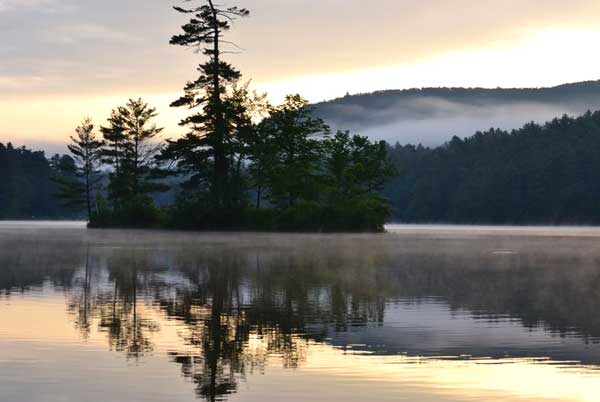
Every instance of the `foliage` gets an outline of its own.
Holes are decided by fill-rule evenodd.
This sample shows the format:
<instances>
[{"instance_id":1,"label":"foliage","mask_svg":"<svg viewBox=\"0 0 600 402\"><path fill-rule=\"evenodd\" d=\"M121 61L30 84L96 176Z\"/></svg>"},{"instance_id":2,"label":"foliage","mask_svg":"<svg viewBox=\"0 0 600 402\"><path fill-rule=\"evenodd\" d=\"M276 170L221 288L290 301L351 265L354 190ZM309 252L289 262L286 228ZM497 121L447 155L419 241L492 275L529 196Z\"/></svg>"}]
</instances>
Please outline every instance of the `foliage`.
<instances>
[{"instance_id":1,"label":"foliage","mask_svg":"<svg viewBox=\"0 0 600 402\"><path fill-rule=\"evenodd\" d=\"M241 200L239 178L235 176L239 150L236 146L236 138L244 128L246 122L237 120L240 111L233 98L226 99L227 89L238 81L242 75L233 66L222 60L224 40L223 33L229 30L231 22L237 17L243 17L249 14L248 10L235 7L224 8L214 4L212 0L202 1L203 5L193 8L174 7L178 12L192 15L188 23L182 27L183 33L172 37L171 45L190 47L203 54L209 59L197 67L201 75L194 81L188 82L184 88L184 95L171 105L175 107L185 107L199 110L182 121L180 125L189 127L189 132L183 137L174 141L169 141L161 160L175 162L177 173L190 177L186 183L188 190L196 193L203 192L212 198L212 203L215 208L231 208Z\"/></svg>"},{"instance_id":2,"label":"foliage","mask_svg":"<svg viewBox=\"0 0 600 402\"><path fill-rule=\"evenodd\" d=\"M156 109L151 107L141 99L134 100L130 99L127 104L112 111L108 126L101 129L108 145L104 152L106 157L105 162L113 168L109 188L109 196L117 208L119 203L141 195L163 190L163 187L154 181L153 172L154 158L161 148L156 142L156 136L160 134L163 129L156 126L152 121L157 115Z\"/></svg>"},{"instance_id":3,"label":"foliage","mask_svg":"<svg viewBox=\"0 0 600 402\"><path fill-rule=\"evenodd\" d=\"M151 107L141 99L134 100L130 99L127 104L113 110L108 121L108 126L101 128L106 146L102 149L103 161L113 169L109 175L108 194L110 206L103 202L103 208L93 215L91 221L91 226L132 226L136 227L157 225L159 220L159 211L154 205L151 194L168 190L168 186L158 181L160 175L155 170L155 163L154 159L161 147L156 138L163 130L151 122L157 116L156 109Z\"/></svg>"},{"instance_id":4,"label":"foliage","mask_svg":"<svg viewBox=\"0 0 600 402\"><path fill-rule=\"evenodd\" d=\"M24 147L16 148L10 143L5 145L0 143L0 189L0 219L43 219L69 217L75 217L73 213L61 205L60 201L53 195L58 192L58 185L50 179L61 174L57 162L61 160L61 156L54 156L51 164L42 151L33 151Z\"/></svg>"},{"instance_id":5,"label":"foliage","mask_svg":"<svg viewBox=\"0 0 600 402\"><path fill-rule=\"evenodd\" d=\"M71 136L72 143L67 146L72 156L64 156L55 161L54 166L58 173L54 179L59 186L58 197L62 199L65 206L76 209L85 208L89 220L94 212L93 203L99 191L99 184L102 178L99 170L104 142L96 139L91 119L87 118L76 129L76 137Z\"/></svg>"},{"instance_id":6,"label":"foliage","mask_svg":"<svg viewBox=\"0 0 600 402\"><path fill-rule=\"evenodd\" d=\"M326 162L326 168L333 203L367 195L381 191L389 178L396 175L396 171L387 158L386 142L372 142L366 137L357 135L351 136L349 132L338 131L336 135L325 142L325 149L327 153Z\"/></svg>"},{"instance_id":7,"label":"foliage","mask_svg":"<svg viewBox=\"0 0 600 402\"><path fill-rule=\"evenodd\" d=\"M266 148L253 158L262 167L257 170L266 175L255 181L262 182L266 181L270 191L268 198L274 205L284 207L293 207L299 200L318 201L321 173L321 162L323 158L323 144L322 139L328 137L329 129L323 121L312 117L312 112L306 100L297 95L287 96L283 104L271 109L269 117L263 120L258 128L262 140L266 142Z\"/></svg>"},{"instance_id":8,"label":"foliage","mask_svg":"<svg viewBox=\"0 0 600 402\"><path fill-rule=\"evenodd\" d=\"M600 198L600 183L598 175L600 171L600 112L588 113L576 118L564 116L542 125L531 123L511 133L493 129L465 139L454 138L442 147L432 149L419 146L399 145L390 148L390 157L403 174L387 186L386 193L393 201L396 219L409 222L437 222L513 224L545 223L549 224L600 223L600 210L597 203Z\"/></svg>"},{"instance_id":9,"label":"foliage","mask_svg":"<svg viewBox=\"0 0 600 402\"><path fill-rule=\"evenodd\" d=\"M363 137L353 137L348 168L352 169L352 193L345 197L332 195L338 192L335 181L326 167L329 153L329 128L322 120L314 117L307 101L298 95L287 96L283 104L275 107L268 105L263 96L250 92L247 85L238 85L241 75L233 66L223 61L223 44L231 44L222 38L236 17L246 17L250 12L241 8L218 6L209 0L194 8L174 8L179 12L191 15L189 22L182 27L183 33L171 38L172 45L191 47L209 59L199 66L200 77L185 86L183 96L171 105L198 110L180 123L190 129L182 138L169 141L157 159L175 175L186 178L175 205L168 209L167 222L174 227L297 230L330 230L344 227L336 217L338 212L355 223L358 213L368 217L368 223L356 223L362 229L380 229L390 209L388 203L375 194L390 173L382 168L386 150L383 144L373 144ZM249 206L255 197L255 208Z\"/></svg>"},{"instance_id":10,"label":"foliage","mask_svg":"<svg viewBox=\"0 0 600 402\"><path fill-rule=\"evenodd\" d=\"M164 215L162 211L154 205L153 199L148 194L139 194L121 201L117 209L106 204L105 200L101 198L97 201L99 206L97 212L93 215L89 225L90 227L101 228L146 228L161 227L165 221Z\"/></svg>"}]
</instances>

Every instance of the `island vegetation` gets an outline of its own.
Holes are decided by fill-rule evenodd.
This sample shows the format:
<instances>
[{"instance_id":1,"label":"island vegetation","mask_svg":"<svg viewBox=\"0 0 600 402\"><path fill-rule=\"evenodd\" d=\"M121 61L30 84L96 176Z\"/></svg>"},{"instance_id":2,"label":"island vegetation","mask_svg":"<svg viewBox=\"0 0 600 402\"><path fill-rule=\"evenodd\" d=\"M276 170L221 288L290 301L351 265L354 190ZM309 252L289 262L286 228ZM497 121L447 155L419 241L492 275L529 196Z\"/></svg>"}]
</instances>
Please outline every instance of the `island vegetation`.
<instances>
[{"instance_id":1,"label":"island vegetation","mask_svg":"<svg viewBox=\"0 0 600 402\"><path fill-rule=\"evenodd\" d=\"M242 82L241 73L223 59L229 42L223 38L234 20L250 15L245 8L219 6L208 0L193 8L174 7L176 11L191 16L182 33L172 37L170 44L192 48L207 60L198 66L199 76L185 85L183 95L171 105L186 108L192 113L180 123L188 130L183 137L161 143L157 136L164 130L152 122L158 112L139 98L113 110L106 126L100 127L100 137L89 119L83 121L69 147L75 162L70 176L57 179L61 189L58 195L69 205L85 206L91 227L169 227L199 229L230 229L328 231L349 230L380 231L392 211L390 202L380 194L384 184L395 173L386 156L387 148L384 142L372 142L368 138L344 132L333 133L323 120L313 116L308 102L299 95L288 95L282 105L272 106L266 100L266 95L250 91L247 83ZM180 190L172 204L159 208L154 204L152 194L168 190L168 177L176 177ZM110 167L105 187L100 169L105 166Z\"/></svg>"}]
</instances>

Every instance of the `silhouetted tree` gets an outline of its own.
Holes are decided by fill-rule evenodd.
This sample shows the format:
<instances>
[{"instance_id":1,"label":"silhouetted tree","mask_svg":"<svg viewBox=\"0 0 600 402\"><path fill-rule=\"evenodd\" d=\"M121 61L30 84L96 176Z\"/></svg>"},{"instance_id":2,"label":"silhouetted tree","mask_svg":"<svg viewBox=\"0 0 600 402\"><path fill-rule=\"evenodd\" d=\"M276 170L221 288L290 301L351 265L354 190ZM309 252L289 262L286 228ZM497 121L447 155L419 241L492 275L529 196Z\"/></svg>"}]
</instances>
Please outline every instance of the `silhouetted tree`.
<instances>
[{"instance_id":1,"label":"silhouetted tree","mask_svg":"<svg viewBox=\"0 0 600 402\"><path fill-rule=\"evenodd\" d=\"M87 118L76 129L76 136L71 136L71 143L68 147L73 159L59 158L55 163L55 171L61 173L53 178L59 185L60 190L57 195L64 200L65 205L76 208L85 207L88 219L91 219L94 212L94 200L99 190L99 184L102 178L99 169L101 163L103 142L96 137L91 119Z\"/></svg>"},{"instance_id":2,"label":"silhouetted tree","mask_svg":"<svg viewBox=\"0 0 600 402\"><path fill-rule=\"evenodd\" d=\"M124 151L124 144L126 139L124 123L122 120L122 116L117 109L113 109L109 118L108 119L108 126L99 128L106 143L106 146L103 151L103 162L108 165L113 165L115 176L119 176L121 171L120 167Z\"/></svg>"},{"instance_id":3,"label":"silhouetted tree","mask_svg":"<svg viewBox=\"0 0 600 402\"><path fill-rule=\"evenodd\" d=\"M147 226L156 224L158 219L158 212L154 205L151 194L168 190L169 186L159 181L160 177L155 170L156 165L155 158L160 151L161 144L156 137L164 130L153 123L153 119L158 115L155 108L151 107L141 99L130 99L127 104L113 110L109 119L109 126L101 128L107 144L103 152L104 162L111 165L113 169L109 176L108 197L111 202L111 208L103 206L101 215L92 222L92 226Z\"/></svg>"},{"instance_id":4,"label":"silhouetted tree","mask_svg":"<svg viewBox=\"0 0 600 402\"><path fill-rule=\"evenodd\" d=\"M58 185L51 179L60 174L45 156L43 151L35 151L22 147L15 147L10 143L5 145L0 142L0 219L26 219L55 218L67 216L72 216L72 211L67 210L61 205L61 201L55 195L58 191Z\"/></svg>"},{"instance_id":5,"label":"silhouetted tree","mask_svg":"<svg viewBox=\"0 0 600 402\"><path fill-rule=\"evenodd\" d=\"M257 148L259 152L266 151L271 155L257 155L258 164L269 164L268 171L268 180L270 189L269 198L274 203L280 205L294 206L300 198L309 201L318 199L321 174L321 169L320 165L323 154L322 139L328 136L329 128L322 120L314 117L307 101L298 95L289 95L283 104L272 109L269 116L261 122L259 129L261 133L261 140L270 142L262 148ZM258 172L263 173L264 165ZM263 181L258 176L256 180Z\"/></svg>"},{"instance_id":6,"label":"silhouetted tree","mask_svg":"<svg viewBox=\"0 0 600 402\"><path fill-rule=\"evenodd\" d=\"M335 136L325 142L327 156L326 161L326 170L330 179L331 188L337 199L371 194L381 191L387 180L395 175L396 171L388 159L386 142L371 142L367 137L356 135L351 136L349 132L338 131Z\"/></svg>"},{"instance_id":7,"label":"silhouetted tree","mask_svg":"<svg viewBox=\"0 0 600 402\"><path fill-rule=\"evenodd\" d=\"M185 93L179 100L173 102L172 106L200 110L182 121L181 125L190 127L190 131L181 139L169 142L162 158L176 161L179 172L190 177L187 188L195 188L196 192L208 192L213 207L219 209L232 207L236 200L234 176L236 170L235 161L228 146L234 134L231 130L232 121L224 98L229 87L238 81L241 75L233 66L221 60L224 53L223 46L231 43L223 39L223 34L230 29L231 23L236 17L243 17L249 14L248 10L236 7L223 7L216 4L211 0L199 1L202 5L192 8L174 7L179 12L193 16L182 28L184 33L172 37L171 44L181 46L191 47L207 56L209 60L198 67L201 76L194 81L188 82L184 89Z\"/></svg>"},{"instance_id":8,"label":"silhouetted tree","mask_svg":"<svg viewBox=\"0 0 600 402\"><path fill-rule=\"evenodd\" d=\"M115 170L111 177L110 189L112 198L118 202L129 199L134 199L138 196L161 190L162 187L153 182L151 174L155 156L161 150L156 138L163 130L151 121L157 116L156 109L151 107L141 99L134 100L130 99L126 105L119 107L112 112L109 127L102 129L106 139L110 144L104 154L112 157L106 161L112 164Z\"/></svg>"},{"instance_id":9,"label":"silhouetted tree","mask_svg":"<svg viewBox=\"0 0 600 402\"><path fill-rule=\"evenodd\" d=\"M249 83L242 85L233 85L224 98L224 104L228 118L230 135L228 139L227 146L231 169L231 180L230 184L233 206L238 206L245 201L247 188L245 175L248 161L252 158L254 150L254 140L260 135L254 120L264 117L268 113L269 105L266 99L266 94L259 94L249 90Z\"/></svg>"},{"instance_id":10,"label":"silhouetted tree","mask_svg":"<svg viewBox=\"0 0 600 402\"><path fill-rule=\"evenodd\" d=\"M600 211L597 207L600 191L598 176L600 169L600 112L588 113L576 118L564 116L542 125L531 123L511 132L493 129L462 139L455 137L441 147L431 148L397 145L389 149L390 159L404 174L389 183L385 192L393 201L397 220L415 222L498 223L600 223Z\"/></svg>"}]
</instances>

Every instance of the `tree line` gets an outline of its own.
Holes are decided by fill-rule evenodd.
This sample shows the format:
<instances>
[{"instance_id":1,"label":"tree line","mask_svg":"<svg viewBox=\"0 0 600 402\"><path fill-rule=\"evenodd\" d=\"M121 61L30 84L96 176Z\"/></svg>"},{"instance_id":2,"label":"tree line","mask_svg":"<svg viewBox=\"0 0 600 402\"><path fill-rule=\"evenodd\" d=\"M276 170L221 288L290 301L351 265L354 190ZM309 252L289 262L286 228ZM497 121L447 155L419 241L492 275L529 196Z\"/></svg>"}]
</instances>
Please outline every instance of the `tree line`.
<instances>
[{"instance_id":1,"label":"tree line","mask_svg":"<svg viewBox=\"0 0 600 402\"><path fill-rule=\"evenodd\" d=\"M483 223L500 224L600 224L600 151L600 112L588 112L582 116L557 118L545 124L530 123L519 129L511 132L495 129L477 133L471 137L463 139L455 137L441 147L433 148L397 144L389 147L389 156L402 174L388 185L386 192L394 204L394 220L409 222Z\"/></svg>"},{"instance_id":2,"label":"tree line","mask_svg":"<svg viewBox=\"0 0 600 402\"><path fill-rule=\"evenodd\" d=\"M74 161L69 155L55 155L47 160L43 151L35 151L22 147L16 147L10 143L4 144L0 142L0 219L46 219L73 218L82 217L79 213L63 203L56 195L59 191L58 186L52 179L63 175L74 166Z\"/></svg>"},{"instance_id":3,"label":"tree line","mask_svg":"<svg viewBox=\"0 0 600 402\"><path fill-rule=\"evenodd\" d=\"M393 220L403 222L485 223L498 224L600 224L600 210L597 206L600 191L600 112L589 112L581 116L558 118L545 124L531 123L511 132L493 129L462 139L455 137L442 146L434 148L413 145L385 144L388 165L377 164L384 157L382 150L362 137L339 133L319 142L322 146L319 156L327 161L326 165L318 162L316 172L329 172L325 175L293 177L296 168L285 170L285 154L266 152L275 136L265 143L260 143L250 155L261 162L244 165L242 176L246 193L241 209L271 215L283 212L273 205L288 205L295 202L304 207L311 193L328 196L329 205L341 208L350 198L369 193L369 188L382 188L381 176L363 165L369 154L376 166L390 166L400 174L383 186L383 193L391 202ZM86 208L85 187L80 184L72 199L58 197L61 182L74 179L81 184L84 176L83 165L68 155L45 158L43 152L8 145L0 145L0 215L1 219L58 218L82 216ZM146 192L151 187L182 184L194 188L196 179L192 174L168 179L153 172L151 167L145 165L136 169L143 172L141 182L124 186L128 192L137 187L150 207L150 217L161 219L166 215L173 219L180 219L179 226L192 228L201 219L208 219L203 223L215 225L214 217L205 218L211 211L194 208L206 193L179 191L177 197L163 195L172 205L165 208L154 207L160 195ZM120 192L117 183L135 183L130 170L131 162L124 159L130 151L113 151L104 143L105 158L113 158L114 168L109 172L93 169L92 215L108 208L109 218L114 219L115 207L110 206ZM316 187L299 185L299 195L295 189L300 180L312 181ZM135 213L145 204L131 203ZM117 180L117 163L123 178ZM361 151L365 144L370 144L369 151ZM121 142L123 149L131 147ZM361 159L360 165L351 161ZM114 159L115 153L123 155Z\"/></svg>"}]
</instances>

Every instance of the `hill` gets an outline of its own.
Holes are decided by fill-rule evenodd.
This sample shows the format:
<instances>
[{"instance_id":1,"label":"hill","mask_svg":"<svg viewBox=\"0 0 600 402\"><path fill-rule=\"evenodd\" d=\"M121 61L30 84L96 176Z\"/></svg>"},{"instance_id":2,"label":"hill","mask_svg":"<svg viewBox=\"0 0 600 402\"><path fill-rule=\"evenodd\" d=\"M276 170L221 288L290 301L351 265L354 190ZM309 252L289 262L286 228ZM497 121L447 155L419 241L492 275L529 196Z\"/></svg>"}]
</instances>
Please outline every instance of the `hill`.
<instances>
[{"instance_id":1,"label":"hill","mask_svg":"<svg viewBox=\"0 0 600 402\"><path fill-rule=\"evenodd\" d=\"M499 130L480 132L465 139L453 138L442 146L432 148L398 144L389 148L390 157L402 174L389 184L386 191L394 206L396 219L405 222L483 223L500 224L600 224L600 112L589 112L576 118L564 117L555 119L543 125L531 123L511 132Z\"/></svg>"},{"instance_id":2,"label":"hill","mask_svg":"<svg viewBox=\"0 0 600 402\"><path fill-rule=\"evenodd\" d=\"M316 114L324 119L335 129L350 129L377 139L383 139L392 143L399 142L403 144L422 144L432 146L440 145L453 135L463 137L471 135L475 132L493 127L508 130L518 128L531 121L542 123L562 114L579 115L588 110L600 110L600 80L561 85L550 88L493 89L477 88L428 88L404 90L388 90L365 94L350 95L315 105Z\"/></svg>"}]
</instances>

